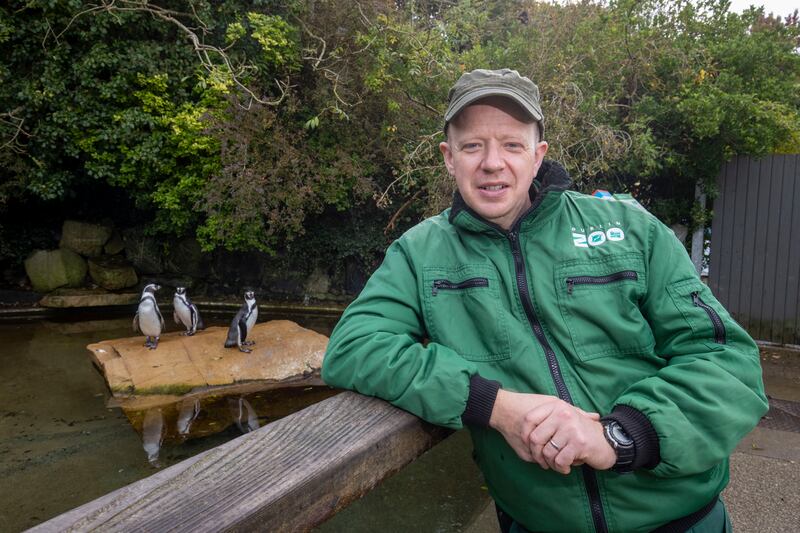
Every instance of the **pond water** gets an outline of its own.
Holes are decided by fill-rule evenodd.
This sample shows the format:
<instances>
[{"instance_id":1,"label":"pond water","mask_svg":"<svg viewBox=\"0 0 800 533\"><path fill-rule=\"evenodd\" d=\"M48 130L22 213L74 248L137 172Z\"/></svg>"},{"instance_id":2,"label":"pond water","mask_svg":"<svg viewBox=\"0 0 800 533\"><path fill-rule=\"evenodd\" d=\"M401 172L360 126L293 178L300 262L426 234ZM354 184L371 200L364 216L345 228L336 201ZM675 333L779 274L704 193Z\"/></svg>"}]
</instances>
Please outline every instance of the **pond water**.
<instances>
[{"instance_id":1,"label":"pond water","mask_svg":"<svg viewBox=\"0 0 800 533\"><path fill-rule=\"evenodd\" d=\"M52 517L240 435L241 429L235 424L221 432L202 438L191 439L179 444L167 443L161 448L156 466L149 463L141 438L121 409L107 407L110 394L101 375L92 365L86 345L99 340L132 336L130 317L106 319L91 315L80 322L45 320L13 324L0 322L0 492L0 532L22 531ZM274 392L250 397L248 402L258 407L259 399L276 406L267 413L261 408L256 423L260 425L300 409L331 394L330 388L289 391L276 398ZM288 316L304 327L329 335L337 317ZM209 325L228 325L230 317L204 317ZM279 318L262 314L261 321ZM178 329L168 324L168 331Z\"/></svg>"},{"instance_id":2,"label":"pond water","mask_svg":"<svg viewBox=\"0 0 800 533\"><path fill-rule=\"evenodd\" d=\"M95 341L132 335L130 317L108 319L96 316L82 316L80 321L41 320L22 323L0 323L0 515L0 531L17 533L242 434L236 424L221 432L179 443L164 443L155 465L149 462L141 438L121 409L107 406L110 394L101 375L93 366L85 346ZM470 459L471 447L468 436L460 431L319 528L322 532L418 530L448 532L463 531L486 506L489 501L478 472ZM259 412L259 426L332 394L326 389L283 393L279 406L267 415L257 404L266 396L248 398ZM286 318L328 336L338 317L317 315L269 316L262 313L259 321ZM208 325L227 325L231 317L203 315ZM276 399L267 394L266 405ZM174 325L168 325L168 331L177 330Z\"/></svg>"}]
</instances>

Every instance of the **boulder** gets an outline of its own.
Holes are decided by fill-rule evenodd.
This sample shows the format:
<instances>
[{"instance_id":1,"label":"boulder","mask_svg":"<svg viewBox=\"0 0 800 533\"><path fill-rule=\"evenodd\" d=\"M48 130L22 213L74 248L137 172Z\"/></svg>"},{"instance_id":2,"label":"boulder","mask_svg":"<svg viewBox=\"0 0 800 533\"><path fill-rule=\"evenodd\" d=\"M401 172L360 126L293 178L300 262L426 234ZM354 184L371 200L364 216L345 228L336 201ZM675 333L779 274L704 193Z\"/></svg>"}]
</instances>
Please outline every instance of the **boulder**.
<instances>
[{"instance_id":1,"label":"boulder","mask_svg":"<svg viewBox=\"0 0 800 533\"><path fill-rule=\"evenodd\" d=\"M110 238L114 229L107 225L99 225L76 221L68 220L63 224L60 248L67 248L86 257L95 257L103 254L103 247Z\"/></svg>"},{"instance_id":2,"label":"boulder","mask_svg":"<svg viewBox=\"0 0 800 533\"><path fill-rule=\"evenodd\" d=\"M138 278L135 270L121 255L115 256L103 256L89 259L88 264L89 272L92 279L98 285L108 290L117 290L134 286L138 284Z\"/></svg>"},{"instance_id":3,"label":"boulder","mask_svg":"<svg viewBox=\"0 0 800 533\"><path fill-rule=\"evenodd\" d=\"M119 233L115 231L112 235L108 242L104 245L104 251L106 255L115 255L124 251L125 245Z\"/></svg>"},{"instance_id":4,"label":"boulder","mask_svg":"<svg viewBox=\"0 0 800 533\"><path fill-rule=\"evenodd\" d=\"M125 256L133 265L138 271L148 274L159 274L163 272L164 268L162 258L163 251L161 245L155 238L145 235L141 228L132 228L122 232L122 238L125 244Z\"/></svg>"},{"instance_id":5,"label":"boulder","mask_svg":"<svg viewBox=\"0 0 800 533\"><path fill-rule=\"evenodd\" d=\"M40 292L49 292L62 286L76 287L82 284L86 275L87 269L86 261L74 251L64 248L48 251L41 250L33 252L24 262L26 273L35 291Z\"/></svg>"}]
</instances>

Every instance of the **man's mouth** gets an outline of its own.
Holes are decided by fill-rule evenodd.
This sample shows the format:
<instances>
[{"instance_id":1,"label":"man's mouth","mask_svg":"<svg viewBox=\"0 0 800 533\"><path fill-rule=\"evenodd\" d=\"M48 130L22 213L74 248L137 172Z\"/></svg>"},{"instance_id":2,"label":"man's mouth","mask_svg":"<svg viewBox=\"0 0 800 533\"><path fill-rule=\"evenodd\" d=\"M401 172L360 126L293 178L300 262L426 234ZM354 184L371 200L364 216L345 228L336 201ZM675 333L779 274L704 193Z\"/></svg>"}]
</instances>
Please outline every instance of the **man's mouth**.
<instances>
[{"instance_id":1,"label":"man's mouth","mask_svg":"<svg viewBox=\"0 0 800 533\"><path fill-rule=\"evenodd\" d=\"M503 189L507 187L506 185L502 184L499 184L495 185L491 185L479 186L480 189L490 191L498 191Z\"/></svg>"}]
</instances>

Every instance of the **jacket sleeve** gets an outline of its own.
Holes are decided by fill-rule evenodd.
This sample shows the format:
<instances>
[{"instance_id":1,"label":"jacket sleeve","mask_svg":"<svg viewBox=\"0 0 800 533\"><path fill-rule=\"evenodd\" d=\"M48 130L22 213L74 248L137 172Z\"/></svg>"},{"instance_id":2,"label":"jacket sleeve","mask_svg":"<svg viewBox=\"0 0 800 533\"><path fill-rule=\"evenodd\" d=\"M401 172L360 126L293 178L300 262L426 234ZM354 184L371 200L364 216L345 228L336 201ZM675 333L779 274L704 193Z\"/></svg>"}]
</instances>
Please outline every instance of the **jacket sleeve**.
<instances>
[{"instance_id":1,"label":"jacket sleeve","mask_svg":"<svg viewBox=\"0 0 800 533\"><path fill-rule=\"evenodd\" d=\"M467 405L471 377L476 374L476 367L451 349L433 342L423 344L425 330L417 278L400 241L391 244L381 266L371 277L360 295L347 309L332 333L323 363L322 378L328 385L353 390L366 395L379 397L432 423L456 429L462 427L461 417Z\"/></svg>"},{"instance_id":2,"label":"jacket sleeve","mask_svg":"<svg viewBox=\"0 0 800 533\"><path fill-rule=\"evenodd\" d=\"M667 477L679 476L706 471L727 458L741 439L755 426L768 407L762 381L759 351L753 340L731 317L699 278L684 248L670 229L653 218L650 230L647 293L641 302L642 312L652 328L656 342L656 353L666 360L666 365L653 376L633 384L618 398L613 414L626 420L640 439L649 432L656 438L654 460L645 465L656 475Z\"/></svg>"}]
</instances>

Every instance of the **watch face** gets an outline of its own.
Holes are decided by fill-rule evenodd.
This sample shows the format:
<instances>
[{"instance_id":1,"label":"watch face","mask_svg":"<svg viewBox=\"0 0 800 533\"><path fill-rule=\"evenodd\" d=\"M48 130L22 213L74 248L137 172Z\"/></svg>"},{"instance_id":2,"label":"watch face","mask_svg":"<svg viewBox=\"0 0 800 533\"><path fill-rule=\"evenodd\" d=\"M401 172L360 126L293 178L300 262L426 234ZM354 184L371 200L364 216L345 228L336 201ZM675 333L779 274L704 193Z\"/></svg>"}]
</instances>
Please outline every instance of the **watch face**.
<instances>
[{"instance_id":1,"label":"watch face","mask_svg":"<svg viewBox=\"0 0 800 533\"><path fill-rule=\"evenodd\" d=\"M608 429L610 437L615 441L622 447L628 447L633 445L633 441L630 437L617 422L613 422L608 425Z\"/></svg>"}]
</instances>

